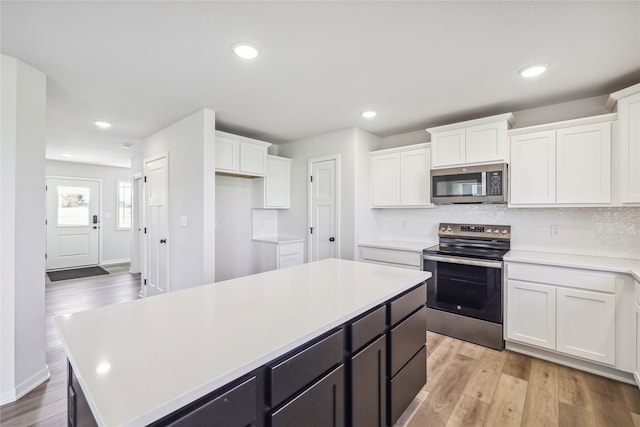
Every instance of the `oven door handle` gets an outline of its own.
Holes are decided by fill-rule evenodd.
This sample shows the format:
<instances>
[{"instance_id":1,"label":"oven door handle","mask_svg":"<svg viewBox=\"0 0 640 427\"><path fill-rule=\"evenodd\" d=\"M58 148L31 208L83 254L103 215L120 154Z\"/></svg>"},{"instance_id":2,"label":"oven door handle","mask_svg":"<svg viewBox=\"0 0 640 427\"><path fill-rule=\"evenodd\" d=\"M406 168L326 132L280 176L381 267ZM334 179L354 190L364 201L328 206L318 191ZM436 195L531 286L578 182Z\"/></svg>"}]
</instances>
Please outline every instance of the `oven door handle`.
<instances>
[{"instance_id":1,"label":"oven door handle","mask_svg":"<svg viewBox=\"0 0 640 427\"><path fill-rule=\"evenodd\" d=\"M502 269L502 262L498 261L479 260L475 259L463 258L435 255L423 255L423 259L431 261L451 263L458 264L485 267L491 268Z\"/></svg>"}]
</instances>

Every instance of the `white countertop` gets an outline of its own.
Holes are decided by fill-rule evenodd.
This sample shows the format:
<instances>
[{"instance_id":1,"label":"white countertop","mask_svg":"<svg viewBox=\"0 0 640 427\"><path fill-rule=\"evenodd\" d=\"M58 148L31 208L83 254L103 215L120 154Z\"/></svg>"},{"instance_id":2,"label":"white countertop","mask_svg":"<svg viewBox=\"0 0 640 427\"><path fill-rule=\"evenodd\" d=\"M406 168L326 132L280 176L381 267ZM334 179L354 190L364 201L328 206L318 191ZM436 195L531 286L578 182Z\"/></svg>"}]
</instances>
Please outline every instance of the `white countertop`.
<instances>
[{"instance_id":1,"label":"white countertop","mask_svg":"<svg viewBox=\"0 0 640 427\"><path fill-rule=\"evenodd\" d=\"M360 242L358 246L365 247L369 247L386 249L399 250L422 253L423 249L436 245L437 243L422 242L410 241L388 240L376 240L374 241L368 241Z\"/></svg>"},{"instance_id":2,"label":"white countertop","mask_svg":"<svg viewBox=\"0 0 640 427\"><path fill-rule=\"evenodd\" d=\"M277 236L273 236L257 238L253 238L252 241L268 243L277 244L296 243L303 242L306 240L303 238L293 236L283 235L279 235Z\"/></svg>"},{"instance_id":3,"label":"white countertop","mask_svg":"<svg viewBox=\"0 0 640 427\"><path fill-rule=\"evenodd\" d=\"M547 252L526 251L518 250L511 250L502 258L507 262L522 262L555 266L566 267L589 269L629 274L633 276L635 280L640 281L640 260L632 259L566 254Z\"/></svg>"},{"instance_id":4,"label":"white countertop","mask_svg":"<svg viewBox=\"0 0 640 427\"><path fill-rule=\"evenodd\" d=\"M58 317L55 321L69 359L99 425L141 425L149 423L220 387L427 279L431 273L344 260L329 259L148 298Z\"/></svg>"}]
</instances>

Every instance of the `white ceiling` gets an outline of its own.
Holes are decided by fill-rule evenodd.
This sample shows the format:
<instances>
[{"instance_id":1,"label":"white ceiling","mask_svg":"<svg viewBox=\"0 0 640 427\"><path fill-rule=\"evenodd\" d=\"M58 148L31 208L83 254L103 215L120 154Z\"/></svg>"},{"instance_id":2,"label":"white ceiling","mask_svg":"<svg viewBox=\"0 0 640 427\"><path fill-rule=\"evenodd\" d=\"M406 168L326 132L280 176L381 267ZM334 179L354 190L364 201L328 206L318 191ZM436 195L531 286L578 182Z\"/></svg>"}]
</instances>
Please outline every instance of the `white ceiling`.
<instances>
[{"instance_id":1,"label":"white ceiling","mask_svg":"<svg viewBox=\"0 0 640 427\"><path fill-rule=\"evenodd\" d=\"M58 2L15 2L1 1L1 52L21 59L48 74L48 121L47 158L124 166L146 136L201 108L215 109L218 128L277 143L355 126L383 137L445 123L609 93L640 81L640 1L420 2L377 1L373 2L205 2L170 1ZM235 56L230 47L240 39L260 45L262 55L250 63ZM547 74L532 81L525 81L516 74L521 67L538 61L552 64ZM107 130L97 129L92 123L95 118L110 121L114 126ZM366 109L377 110L378 116L370 121L359 116ZM124 151L120 143L132 143L134 150ZM61 152L73 152L71 160L61 157Z\"/></svg>"}]
</instances>

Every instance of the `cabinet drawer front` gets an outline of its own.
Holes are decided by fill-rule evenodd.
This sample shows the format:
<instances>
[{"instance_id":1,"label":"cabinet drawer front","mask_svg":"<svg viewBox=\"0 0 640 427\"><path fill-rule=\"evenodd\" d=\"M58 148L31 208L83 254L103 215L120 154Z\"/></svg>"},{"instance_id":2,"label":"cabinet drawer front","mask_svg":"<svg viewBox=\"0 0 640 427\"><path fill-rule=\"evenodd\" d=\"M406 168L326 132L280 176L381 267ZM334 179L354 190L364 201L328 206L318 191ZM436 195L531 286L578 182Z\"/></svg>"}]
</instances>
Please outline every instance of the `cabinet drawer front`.
<instances>
[{"instance_id":1,"label":"cabinet drawer front","mask_svg":"<svg viewBox=\"0 0 640 427\"><path fill-rule=\"evenodd\" d=\"M299 242L301 243L296 243L280 244L279 247L279 254L280 256L301 253L303 249L303 243Z\"/></svg>"},{"instance_id":2,"label":"cabinet drawer front","mask_svg":"<svg viewBox=\"0 0 640 427\"><path fill-rule=\"evenodd\" d=\"M415 313L391 330L390 338L391 346L391 376L396 374L426 342L426 307L423 306L420 310Z\"/></svg>"},{"instance_id":3,"label":"cabinet drawer front","mask_svg":"<svg viewBox=\"0 0 640 427\"><path fill-rule=\"evenodd\" d=\"M541 266L528 264L512 263L508 263L507 274L509 279L515 279L524 281L550 284L604 292L614 293L616 280L615 274L604 272L573 268Z\"/></svg>"},{"instance_id":4,"label":"cabinet drawer front","mask_svg":"<svg viewBox=\"0 0 640 427\"><path fill-rule=\"evenodd\" d=\"M408 251L365 247L361 247L361 255L363 259L388 263L407 265L419 267L421 266L422 257L422 253Z\"/></svg>"},{"instance_id":5,"label":"cabinet drawer front","mask_svg":"<svg viewBox=\"0 0 640 427\"><path fill-rule=\"evenodd\" d=\"M305 387L333 367L342 363L344 335L343 330L340 330L295 354L271 368L271 403L274 407L288 397Z\"/></svg>"},{"instance_id":6,"label":"cabinet drawer front","mask_svg":"<svg viewBox=\"0 0 640 427\"><path fill-rule=\"evenodd\" d=\"M390 325L393 326L419 307L426 303L426 284L422 284L422 285L391 302L390 307L390 316L391 320Z\"/></svg>"},{"instance_id":7,"label":"cabinet drawer front","mask_svg":"<svg viewBox=\"0 0 640 427\"><path fill-rule=\"evenodd\" d=\"M290 254L292 255L281 256L279 257L278 262L278 268L280 269L294 266L302 264L302 258L301 254Z\"/></svg>"},{"instance_id":8,"label":"cabinet drawer front","mask_svg":"<svg viewBox=\"0 0 640 427\"><path fill-rule=\"evenodd\" d=\"M271 417L271 427L314 426L339 427L344 425L345 418L344 377L344 367L341 365L274 413Z\"/></svg>"},{"instance_id":9,"label":"cabinet drawer front","mask_svg":"<svg viewBox=\"0 0 640 427\"><path fill-rule=\"evenodd\" d=\"M177 420L169 425L173 427L193 427L207 425L214 425L235 426L239 427L249 425L256 422L256 378L253 377L209 402L204 404L196 409L192 412Z\"/></svg>"},{"instance_id":10,"label":"cabinet drawer front","mask_svg":"<svg viewBox=\"0 0 640 427\"><path fill-rule=\"evenodd\" d=\"M380 335L385 331L386 323L386 306L382 306L359 319L351 324L351 348L352 352L356 351L379 335Z\"/></svg>"},{"instance_id":11,"label":"cabinet drawer front","mask_svg":"<svg viewBox=\"0 0 640 427\"><path fill-rule=\"evenodd\" d=\"M426 382L427 373L426 368L426 358L427 354L425 345L411 360L391 381L391 404L390 413L391 419L390 425L393 425L403 413Z\"/></svg>"}]
</instances>

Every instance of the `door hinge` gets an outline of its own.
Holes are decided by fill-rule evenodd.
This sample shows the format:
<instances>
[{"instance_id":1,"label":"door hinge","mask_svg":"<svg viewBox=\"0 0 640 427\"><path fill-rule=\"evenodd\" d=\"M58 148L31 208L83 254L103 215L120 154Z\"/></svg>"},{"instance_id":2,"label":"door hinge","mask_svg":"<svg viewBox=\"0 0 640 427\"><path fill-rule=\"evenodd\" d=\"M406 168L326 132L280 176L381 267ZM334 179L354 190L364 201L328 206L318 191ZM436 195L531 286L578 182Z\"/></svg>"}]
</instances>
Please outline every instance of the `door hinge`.
<instances>
[{"instance_id":1,"label":"door hinge","mask_svg":"<svg viewBox=\"0 0 640 427\"><path fill-rule=\"evenodd\" d=\"M311 174L310 178L310 182L313 182L313 177Z\"/></svg>"},{"instance_id":2,"label":"door hinge","mask_svg":"<svg viewBox=\"0 0 640 427\"><path fill-rule=\"evenodd\" d=\"M48 220L45 219L45 225L48 225Z\"/></svg>"},{"instance_id":3,"label":"door hinge","mask_svg":"<svg viewBox=\"0 0 640 427\"><path fill-rule=\"evenodd\" d=\"M144 279L144 286L148 285L147 284L147 279Z\"/></svg>"},{"instance_id":4,"label":"door hinge","mask_svg":"<svg viewBox=\"0 0 640 427\"><path fill-rule=\"evenodd\" d=\"M45 191L48 191L48 187L49 186L45 185Z\"/></svg>"},{"instance_id":5,"label":"door hinge","mask_svg":"<svg viewBox=\"0 0 640 427\"><path fill-rule=\"evenodd\" d=\"M314 227L310 227L310 234L313 234Z\"/></svg>"},{"instance_id":6,"label":"door hinge","mask_svg":"<svg viewBox=\"0 0 640 427\"><path fill-rule=\"evenodd\" d=\"M46 260L48 255L46 252L45 254L45 258Z\"/></svg>"},{"instance_id":7,"label":"door hinge","mask_svg":"<svg viewBox=\"0 0 640 427\"><path fill-rule=\"evenodd\" d=\"M144 181L146 184L147 180L147 178L145 175L144 177Z\"/></svg>"}]
</instances>

